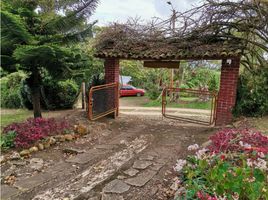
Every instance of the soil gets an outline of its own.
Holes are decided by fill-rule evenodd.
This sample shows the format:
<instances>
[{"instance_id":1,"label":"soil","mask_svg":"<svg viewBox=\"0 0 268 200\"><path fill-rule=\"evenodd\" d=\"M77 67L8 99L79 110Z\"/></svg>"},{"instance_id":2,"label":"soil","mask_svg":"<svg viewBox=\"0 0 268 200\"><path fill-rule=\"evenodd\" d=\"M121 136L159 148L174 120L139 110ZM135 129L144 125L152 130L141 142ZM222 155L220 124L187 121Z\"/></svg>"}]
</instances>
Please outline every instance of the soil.
<instances>
[{"instance_id":1,"label":"soil","mask_svg":"<svg viewBox=\"0 0 268 200\"><path fill-rule=\"evenodd\" d=\"M120 114L118 118L114 119L108 117L97 121L91 122L86 118L86 113L80 109L71 111L62 112L60 117L64 117L73 124L82 124L88 127L95 127L90 133L75 141L59 143L47 149L32 154L31 157L20 161L26 161L20 165L13 161L2 164L1 184L2 190L1 199L62 199L66 200L73 199L138 199L142 200L159 199L172 199L172 193L170 187L176 174L173 169L177 159L185 158L188 153L187 148L190 144L196 143L200 145L208 140L208 137L217 130L211 127L182 123L157 117L144 115L132 115ZM104 193L104 187L113 180L121 180L128 185L126 191L121 193L113 192ZM138 169L138 173L132 177L123 172L133 168L134 161L143 160L150 157L145 169ZM43 170L37 171L32 168L30 161L33 158L41 158L44 162ZM11 175L15 175L15 182L11 185L3 184L4 178ZM66 148L79 149L82 153L65 153ZM142 182L148 179L146 183Z\"/></svg>"}]
</instances>

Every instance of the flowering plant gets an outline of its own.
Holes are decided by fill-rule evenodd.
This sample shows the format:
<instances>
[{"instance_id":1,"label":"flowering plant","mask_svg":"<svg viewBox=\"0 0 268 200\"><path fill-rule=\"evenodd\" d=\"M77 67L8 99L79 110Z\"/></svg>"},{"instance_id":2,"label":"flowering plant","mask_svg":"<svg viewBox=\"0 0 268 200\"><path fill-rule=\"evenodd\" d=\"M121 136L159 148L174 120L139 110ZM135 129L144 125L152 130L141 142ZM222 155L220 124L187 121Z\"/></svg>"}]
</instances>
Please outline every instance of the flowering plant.
<instances>
[{"instance_id":1,"label":"flowering plant","mask_svg":"<svg viewBox=\"0 0 268 200\"><path fill-rule=\"evenodd\" d=\"M174 198L178 200L187 199L212 200L236 200L240 199L251 200L260 200L268 199L268 186L267 165L268 155L266 149L267 145L264 141L268 138L257 131L257 134L250 130L236 130L232 129L227 131L226 135L221 131L211 137L213 142L207 148L201 148L197 145L192 145L188 147L188 150L195 151L194 155L188 156L186 160L179 160L174 168L175 171L178 172L177 188L181 187L184 190L179 190ZM257 144L261 146L261 151L256 151L260 148L248 150L251 146L258 147ZM244 138L250 133L251 138ZM233 148L235 145L237 148Z\"/></svg>"},{"instance_id":2,"label":"flowering plant","mask_svg":"<svg viewBox=\"0 0 268 200\"><path fill-rule=\"evenodd\" d=\"M3 133L4 134L6 134L11 131L15 132L16 134L14 141L16 147L21 147L23 148L28 147L35 142L48 136L49 136L61 133L69 129L70 127L68 123L66 121L62 120L58 120L58 121L53 118L47 118L49 119L41 118L28 118L26 122L20 123L13 123L4 128Z\"/></svg>"}]
</instances>

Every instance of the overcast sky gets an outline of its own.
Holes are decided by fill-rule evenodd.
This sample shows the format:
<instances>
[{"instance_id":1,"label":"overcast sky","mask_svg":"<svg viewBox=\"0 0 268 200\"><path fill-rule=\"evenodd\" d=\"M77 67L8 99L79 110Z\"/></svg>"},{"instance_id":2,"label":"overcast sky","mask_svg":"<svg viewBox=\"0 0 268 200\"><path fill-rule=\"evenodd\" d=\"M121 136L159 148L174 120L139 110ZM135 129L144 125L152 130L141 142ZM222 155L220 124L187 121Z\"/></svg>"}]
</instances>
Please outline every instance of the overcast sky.
<instances>
[{"instance_id":1,"label":"overcast sky","mask_svg":"<svg viewBox=\"0 0 268 200\"><path fill-rule=\"evenodd\" d=\"M167 0L101 0L94 14L91 18L91 20L98 20L98 25L106 25L112 22L124 22L130 17L134 18L136 17L140 17L145 20L150 20L154 17L159 17L163 19L167 19L171 14L171 7L167 4ZM201 0L170 0L176 10L181 12L186 10L197 4Z\"/></svg>"}]
</instances>

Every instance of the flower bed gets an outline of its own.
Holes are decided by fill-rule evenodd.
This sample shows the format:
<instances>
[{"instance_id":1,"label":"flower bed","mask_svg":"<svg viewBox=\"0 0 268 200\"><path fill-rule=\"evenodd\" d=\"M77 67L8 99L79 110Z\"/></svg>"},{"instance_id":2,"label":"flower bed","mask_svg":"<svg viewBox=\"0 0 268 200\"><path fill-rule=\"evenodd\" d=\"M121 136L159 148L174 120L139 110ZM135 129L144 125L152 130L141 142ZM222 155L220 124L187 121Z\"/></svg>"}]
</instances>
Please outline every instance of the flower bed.
<instances>
[{"instance_id":1,"label":"flower bed","mask_svg":"<svg viewBox=\"0 0 268 200\"><path fill-rule=\"evenodd\" d=\"M18 123L13 123L4 128L3 133L1 137L1 147L6 149L9 148L13 147L20 148L27 148L29 147L36 142L49 136L57 135L57 134L66 132L70 129L70 125L64 120L56 120L53 118L29 118L26 122Z\"/></svg>"},{"instance_id":2,"label":"flower bed","mask_svg":"<svg viewBox=\"0 0 268 200\"><path fill-rule=\"evenodd\" d=\"M238 199L247 200L263 200L268 199L268 177L267 173L268 145L268 138L259 132L247 129L240 130L236 129L226 129L220 131L211 137L211 144L206 148L201 148L196 144L188 147L188 151L194 151L194 155L188 156L186 160L178 160L174 170L179 173L175 183L177 192L176 191L175 199L188 199L211 200L234 200Z\"/></svg>"}]
</instances>

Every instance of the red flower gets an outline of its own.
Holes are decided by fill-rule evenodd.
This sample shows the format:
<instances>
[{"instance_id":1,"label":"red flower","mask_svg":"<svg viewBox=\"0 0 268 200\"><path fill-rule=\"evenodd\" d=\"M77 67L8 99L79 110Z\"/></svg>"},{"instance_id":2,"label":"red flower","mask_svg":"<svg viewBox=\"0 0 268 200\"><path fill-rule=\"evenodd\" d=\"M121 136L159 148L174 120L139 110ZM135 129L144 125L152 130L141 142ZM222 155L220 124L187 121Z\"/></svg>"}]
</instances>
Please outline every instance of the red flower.
<instances>
[{"instance_id":1,"label":"red flower","mask_svg":"<svg viewBox=\"0 0 268 200\"><path fill-rule=\"evenodd\" d=\"M223 153L220 157L220 158L222 161L225 160L226 157Z\"/></svg>"}]
</instances>

